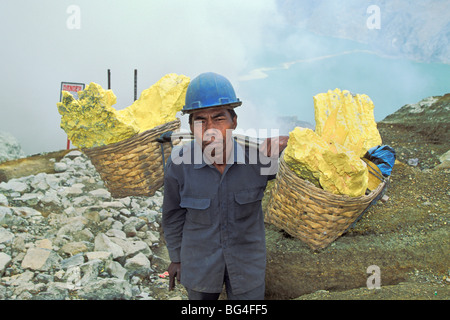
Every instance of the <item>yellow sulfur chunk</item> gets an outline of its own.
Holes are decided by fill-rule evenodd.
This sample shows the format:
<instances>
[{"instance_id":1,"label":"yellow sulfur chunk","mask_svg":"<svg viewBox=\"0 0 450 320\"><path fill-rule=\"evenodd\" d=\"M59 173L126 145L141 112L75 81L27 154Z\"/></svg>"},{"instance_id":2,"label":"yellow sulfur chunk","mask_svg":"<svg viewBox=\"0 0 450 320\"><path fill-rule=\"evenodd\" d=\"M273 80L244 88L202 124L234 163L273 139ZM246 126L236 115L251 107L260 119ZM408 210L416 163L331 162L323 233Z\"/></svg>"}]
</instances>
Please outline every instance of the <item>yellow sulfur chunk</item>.
<instances>
[{"instance_id":1,"label":"yellow sulfur chunk","mask_svg":"<svg viewBox=\"0 0 450 320\"><path fill-rule=\"evenodd\" d=\"M141 97L130 106L117 112L112 106L116 103L116 98L112 90L104 90L100 85L93 83L89 84L86 89L78 93L79 99L75 100L69 92L63 92L63 101L57 104L59 113L62 115L61 126L67 134L72 143L79 148L88 148L106 145L124 140L142 132L176 119L176 113L182 109L186 92L190 80L187 76L171 74L165 76L152 86L142 92Z\"/></svg>"},{"instance_id":2,"label":"yellow sulfur chunk","mask_svg":"<svg viewBox=\"0 0 450 320\"><path fill-rule=\"evenodd\" d=\"M183 106L186 93L190 78L183 75L172 74L167 75L162 78L155 84L149 88L143 91L139 99L135 101L132 105L122 110L118 111L118 116L125 120L131 121L134 120L140 131L141 132L151 129L155 127L175 120L177 112L181 111Z\"/></svg>"},{"instance_id":3,"label":"yellow sulfur chunk","mask_svg":"<svg viewBox=\"0 0 450 320\"><path fill-rule=\"evenodd\" d=\"M323 137L327 142L331 143L335 142L355 152L358 156L362 157L369 149L382 143L381 137L377 129L373 111L374 105L371 99L366 95L352 94L346 90L334 89L336 90L314 96L315 116L316 127L315 131L318 135Z\"/></svg>"},{"instance_id":4,"label":"yellow sulfur chunk","mask_svg":"<svg viewBox=\"0 0 450 320\"><path fill-rule=\"evenodd\" d=\"M355 197L364 195L368 185L368 172L366 164L352 151L338 144L329 144L321 137L309 129L297 127L290 134L288 144L284 154L284 159L291 169L299 176L307 180L329 192L336 194L344 194Z\"/></svg>"},{"instance_id":5,"label":"yellow sulfur chunk","mask_svg":"<svg viewBox=\"0 0 450 320\"><path fill-rule=\"evenodd\" d=\"M311 182L315 185L320 188L320 175L319 164L324 161L322 154L329 150L327 143L313 131L310 129L297 127L291 132L290 132L287 146L284 152L284 159L291 169L299 176Z\"/></svg>"},{"instance_id":6,"label":"yellow sulfur chunk","mask_svg":"<svg viewBox=\"0 0 450 320\"><path fill-rule=\"evenodd\" d=\"M90 83L85 90L78 92L79 100L74 99L70 93L63 91L62 102L57 103L58 111L62 115L61 122L61 127L67 134L72 143L79 148L88 148L105 145L117 142L133 136L139 132L139 128L133 123L127 119L123 120L117 118L116 111L112 106L116 101L116 97L111 90L105 90L99 85L95 83Z\"/></svg>"}]
</instances>

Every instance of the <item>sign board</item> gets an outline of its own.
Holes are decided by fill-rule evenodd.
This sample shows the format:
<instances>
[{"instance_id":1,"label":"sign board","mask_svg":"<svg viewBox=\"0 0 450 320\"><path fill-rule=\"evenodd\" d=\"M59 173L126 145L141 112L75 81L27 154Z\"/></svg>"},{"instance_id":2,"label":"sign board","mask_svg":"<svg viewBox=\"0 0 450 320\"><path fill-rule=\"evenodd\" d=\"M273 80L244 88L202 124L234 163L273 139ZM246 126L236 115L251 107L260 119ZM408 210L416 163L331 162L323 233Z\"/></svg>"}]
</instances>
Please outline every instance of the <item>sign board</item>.
<instances>
[{"instance_id":1,"label":"sign board","mask_svg":"<svg viewBox=\"0 0 450 320\"><path fill-rule=\"evenodd\" d=\"M63 82L61 82L61 87L60 100L61 102L62 96L62 91L67 91L72 94L75 99L78 99L78 91L80 91L84 90L85 86L85 84L83 83Z\"/></svg>"},{"instance_id":2,"label":"sign board","mask_svg":"<svg viewBox=\"0 0 450 320\"><path fill-rule=\"evenodd\" d=\"M83 83L65 82L61 82L60 101L62 100L62 92L65 91L66 91L72 94L72 96L76 99L78 99L78 92L84 90L85 86L85 84ZM71 140L67 139L67 150L71 149L70 148L70 141Z\"/></svg>"}]
</instances>

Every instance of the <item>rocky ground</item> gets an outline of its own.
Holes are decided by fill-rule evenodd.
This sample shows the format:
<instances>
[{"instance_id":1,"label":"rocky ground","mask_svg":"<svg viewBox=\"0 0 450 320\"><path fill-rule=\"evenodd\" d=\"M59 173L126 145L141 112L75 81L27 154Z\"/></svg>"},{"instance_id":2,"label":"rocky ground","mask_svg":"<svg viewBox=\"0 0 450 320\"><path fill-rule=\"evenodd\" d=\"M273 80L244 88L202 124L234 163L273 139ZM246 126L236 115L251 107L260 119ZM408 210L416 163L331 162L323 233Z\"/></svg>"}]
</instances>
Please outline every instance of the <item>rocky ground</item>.
<instances>
[{"instance_id":1,"label":"rocky ground","mask_svg":"<svg viewBox=\"0 0 450 320\"><path fill-rule=\"evenodd\" d=\"M162 194L159 190L153 197L129 197L121 199L113 199L90 162L81 152L73 151L55 164L56 174L41 173L0 183L0 299L156 299L187 299L184 290L180 285L175 291L168 292L168 280L164 273L168 267L167 253L161 240L160 231Z\"/></svg>"}]
</instances>

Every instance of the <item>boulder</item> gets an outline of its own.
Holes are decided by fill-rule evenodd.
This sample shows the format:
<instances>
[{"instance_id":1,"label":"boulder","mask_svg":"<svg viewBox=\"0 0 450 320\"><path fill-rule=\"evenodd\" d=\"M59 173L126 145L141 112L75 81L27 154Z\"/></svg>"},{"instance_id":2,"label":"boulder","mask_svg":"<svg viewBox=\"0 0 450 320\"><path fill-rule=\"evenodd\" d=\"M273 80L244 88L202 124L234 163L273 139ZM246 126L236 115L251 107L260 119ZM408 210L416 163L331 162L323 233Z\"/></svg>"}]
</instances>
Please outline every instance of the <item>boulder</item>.
<instances>
[{"instance_id":1,"label":"boulder","mask_svg":"<svg viewBox=\"0 0 450 320\"><path fill-rule=\"evenodd\" d=\"M4 132L0 132L0 163L5 161L12 160L24 157L25 155L24 151L23 151L21 146L17 139L12 135L10 133Z\"/></svg>"}]
</instances>

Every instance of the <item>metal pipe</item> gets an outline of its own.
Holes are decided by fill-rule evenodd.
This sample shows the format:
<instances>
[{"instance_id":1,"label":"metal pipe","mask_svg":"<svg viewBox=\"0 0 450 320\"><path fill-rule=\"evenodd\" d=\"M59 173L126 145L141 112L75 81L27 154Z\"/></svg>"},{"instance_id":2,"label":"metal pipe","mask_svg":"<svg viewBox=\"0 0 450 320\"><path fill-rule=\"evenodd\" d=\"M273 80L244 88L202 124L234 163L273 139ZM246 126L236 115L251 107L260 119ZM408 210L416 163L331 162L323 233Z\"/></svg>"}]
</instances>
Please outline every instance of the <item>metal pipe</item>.
<instances>
[{"instance_id":1,"label":"metal pipe","mask_svg":"<svg viewBox=\"0 0 450 320\"><path fill-rule=\"evenodd\" d=\"M137 69L134 69L134 101L138 100L137 99Z\"/></svg>"}]
</instances>

